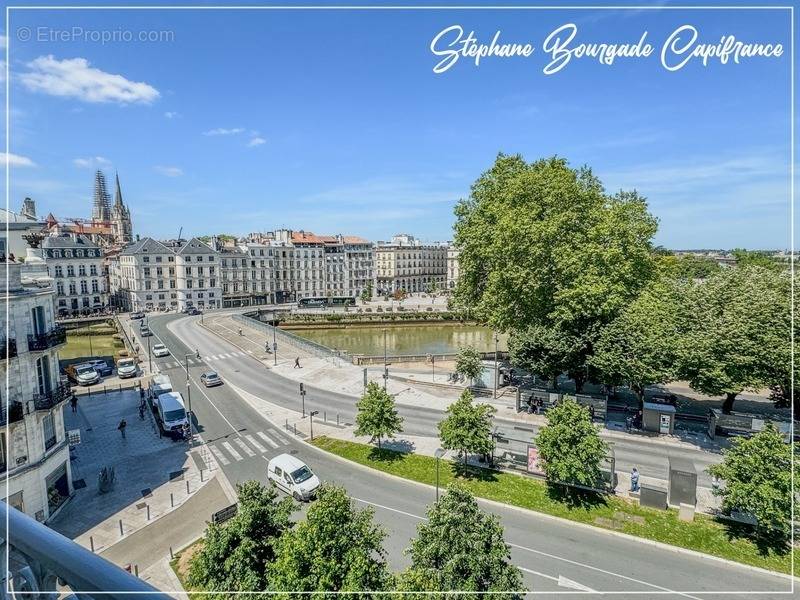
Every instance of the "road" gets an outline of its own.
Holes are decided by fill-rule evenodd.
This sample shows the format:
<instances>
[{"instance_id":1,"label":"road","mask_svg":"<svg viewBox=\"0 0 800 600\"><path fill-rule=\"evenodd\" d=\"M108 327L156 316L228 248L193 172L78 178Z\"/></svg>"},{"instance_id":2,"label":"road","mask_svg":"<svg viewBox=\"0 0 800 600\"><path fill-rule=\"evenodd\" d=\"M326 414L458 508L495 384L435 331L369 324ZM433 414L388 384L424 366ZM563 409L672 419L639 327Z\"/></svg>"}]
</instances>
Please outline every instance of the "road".
<instances>
[{"instance_id":1,"label":"road","mask_svg":"<svg viewBox=\"0 0 800 600\"><path fill-rule=\"evenodd\" d=\"M712 598L724 596L710 592L763 593L762 598L777 598L790 589L790 580L700 556L695 556L516 509L483 502L483 508L497 515L503 523L513 562L523 571L526 587L537 592L557 592L571 596L578 591L618 592L641 597ZM346 463L295 439L250 406L227 385L206 389L197 385L200 374L211 366L189 356L190 393L196 429L219 461L222 471L233 484L256 478L264 482L267 459L282 452L291 452L310 465L323 481L331 481L344 486L357 503L374 508L376 520L384 526L388 534L385 544L391 566L397 570L409 564L404 552L434 497L434 489L395 479ZM234 386L278 404L297 407L299 398L296 384L273 374L257 361L198 326L195 316L167 315L152 317L150 324L157 340L167 345L173 356L157 360L162 371L168 373L179 390L185 380L184 368L175 364L197 349L203 357L225 355L229 358L213 361L213 369ZM305 408L352 415L353 398L310 388ZM406 415L405 427L410 434L426 435L441 413L417 408Z\"/></svg>"}]
</instances>

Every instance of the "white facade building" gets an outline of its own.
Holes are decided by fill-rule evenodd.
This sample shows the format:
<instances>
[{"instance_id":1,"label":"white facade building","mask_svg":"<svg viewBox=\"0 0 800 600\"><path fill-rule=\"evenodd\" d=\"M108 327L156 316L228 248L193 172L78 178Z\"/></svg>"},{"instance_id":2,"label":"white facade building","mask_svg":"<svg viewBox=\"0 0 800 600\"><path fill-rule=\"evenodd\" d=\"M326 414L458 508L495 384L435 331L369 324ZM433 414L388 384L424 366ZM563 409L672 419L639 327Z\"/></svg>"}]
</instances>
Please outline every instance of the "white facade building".
<instances>
[{"instance_id":1,"label":"white facade building","mask_svg":"<svg viewBox=\"0 0 800 600\"><path fill-rule=\"evenodd\" d=\"M460 275L459 268L459 250L451 246L447 249L447 289L451 290L455 289Z\"/></svg>"},{"instance_id":2,"label":"white facade building","mask_svg":"<svg viewBox=\"0 0 800 600\"><path fill-rule=\"evenodd\" d=\"M54 283L47 273L41 249L28 249L25 264L5 262L2 283L3 291L0 310L8 309L9 319L0 325L0 340L1 344L0 370L4 379L8 381L9 397L3 399L0 420L4 426L0 434L0 465L3 474L8 474L7 503L42 522L48 521L73 493L68 441L64 430L63 407L71 395L68 386L60 382L58 350L66 341L65 331L54 323Z\"/></svg>"},{"instance_id":3,"label":"white facade building","mask_svg":"<svg viewBox=\"0 0 800 600\"><path fill-rule=\"evenodd\" d=\"M407 234L398 234L389 242L378 242L375 247L377 293L388 294L401 290L409 293L428 292L445 289L447 278L447 245L439 243L424 244L419 240Z\"/></svg>"},{"instance_id":4,"label":"white facade building","mask_svg":"<svg viewBox=\"0 0 800 600\"><path fill-rule=\"evenodd\" d=\"M54 278L56 290L56 306L57 316L73 315L106 308L109 303L108 285L102 249L86 237L76 234L47 235L42 242L49 275Z\"/></svg>"}]
</instances>

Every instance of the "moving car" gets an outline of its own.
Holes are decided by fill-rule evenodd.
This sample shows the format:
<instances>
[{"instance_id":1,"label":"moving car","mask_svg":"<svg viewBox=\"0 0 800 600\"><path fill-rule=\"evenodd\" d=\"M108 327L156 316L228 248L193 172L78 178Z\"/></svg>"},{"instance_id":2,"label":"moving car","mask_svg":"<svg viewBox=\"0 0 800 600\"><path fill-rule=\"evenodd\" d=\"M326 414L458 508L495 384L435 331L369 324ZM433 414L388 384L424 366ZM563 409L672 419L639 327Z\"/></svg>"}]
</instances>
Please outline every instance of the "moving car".
<instances>
[{"instance_id":1,"label":"moving car","mask_svg":"<svg viewBox=\"0 0 800 600\"><path fill-rule=\"evenodd\" d=\"M165 357L170 355L170 352L164 344L159 344L152 346L152 354L157 357Z\"/></svg>"},{"instance_id":2,"label":"moving car","mask_svg":"<svg viewBox=\"0 0 800 600\"><path fill-rule=\"evenodd\" d=\"M143 337L149 337L153 335L149 327L143 326L140 330L140 335Z\"/></svg>"},{"instance_id":3,"label":"moving car","mask_svg":"<svg viewBox=\"0 0 800 600\"><path fill-rule=\"evenodd\" d=\"M177 392L166 392L157 396L155 403L157 411L157 419L163 432L174 437L184 437L188 431L189 425L188 419L181 394Z\"/></svg>"},{"instance_id":4,"label":"moving car","mask_svg":"<svg viewBox=\"0 0 800 600\"><path fill-rule=\"evenodd\" d=\"M298 501L307 501L314 497L320 485L320 481L310 468L297 458L288 454L282 454L270 459L267 468L267 476L269 481L278 488L293 496Z\"/></svg>"},{"instance_id":5,"label":"moving car","mask_svg":"<svg viewBox=\"0 0 800 600\"><path fill-rule=\"evenodd\" d=\"M87 386L97 383L101 380L100 376L92 365L88 363L84 363L80 364L67 366L65 370L70 380L80 385Z\"/></svg>"},{"instance_id":6,"label":"moving car","mask_svg":"<svg viewBox=\"0 0 800 600\"><path fill-rule=\"evenodd\" d=\"M213 371L209 371L203 373L200 378L201 382L207 387L211 387L224 384L223 382L217 373Z\"/></svg>"},{"instance_id":7,"label":"moving car","mask_svg":"<svg viewBox=\"0 0 800 600\"><path fill-rule=\"evenodd\" d=\"M87 360L87 364L92 365L97 373L101 376L110 376L113 372L113 367L104 360L100 359Z\"/></svg>"},{"instance_id":8,"label":"moving car","mask_svg":"<svg viewBox=\"0 0 800 600\"><path fill-rule=\"evenodd\" d=\"M121 358L117 361L117 373L120 378L126 378L135 377L138 373L138 367L135 360L129 357Z\"/></svg>"},{"instance_id":9,"label":"moving car","mask_svg":"<svg viewBox=\"0 0 800 600\"><path fill-rule=\"evenodd\" d=\"M144 312L138 311L136 312L131 313L130 318L132 320L136 320L142 319L146 318Z\"/></svg>"}]
</instances>

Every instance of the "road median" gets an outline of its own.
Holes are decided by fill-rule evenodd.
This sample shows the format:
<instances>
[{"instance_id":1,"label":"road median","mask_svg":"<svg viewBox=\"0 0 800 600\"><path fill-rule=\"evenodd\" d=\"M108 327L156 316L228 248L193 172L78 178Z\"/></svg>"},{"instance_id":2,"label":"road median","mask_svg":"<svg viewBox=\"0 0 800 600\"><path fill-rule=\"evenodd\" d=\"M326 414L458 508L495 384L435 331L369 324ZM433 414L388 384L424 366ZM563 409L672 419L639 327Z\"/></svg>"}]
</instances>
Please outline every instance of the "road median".
<instances>
[{"instance_id":1,"label":"road median","mask_svg":"<svg viewBox=\"0 0 800 600\"><path fill-rule=\"evenodd\" d=\"M543 481L516 474L472 467L465 473L462 468L447 460L443 460L439 472L439 483L443 488L457 479L478 497L603 529L685 549L783 574L791 573L791 552L766 545L754 539L741 527L722 522L709 516L698 514L693 522L680 521L676 510L661 511L643 508L616 497L603 497L595 495L570 496ZM436 459L428 456L401 452L323 436L315 439L313 443L316 447L346 459L391 475L429 485L436 485Z\"/></svg>"}]
</instances>

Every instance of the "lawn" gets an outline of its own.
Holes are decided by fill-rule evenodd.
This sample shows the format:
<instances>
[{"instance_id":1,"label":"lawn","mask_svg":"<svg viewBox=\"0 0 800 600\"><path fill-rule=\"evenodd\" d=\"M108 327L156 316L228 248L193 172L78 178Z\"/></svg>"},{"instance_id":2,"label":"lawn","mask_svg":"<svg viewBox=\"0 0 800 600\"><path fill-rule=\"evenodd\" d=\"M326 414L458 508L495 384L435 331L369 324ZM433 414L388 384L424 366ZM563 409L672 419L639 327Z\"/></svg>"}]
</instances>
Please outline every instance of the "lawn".
<instances>
[{"instance_id":1,"label":"lawn","mask_svg":"<svg viewBox=\"0 0 800 600\"><path fill-rule=\"evenodd\" d=\"M195 591L192 587L188 585L187 580L191 559L197 550L199 550L202 544L202 540L198 540L175 555L174 559L170 561L170 565L180 582L184 590L188 592ZM205 597L201 594L196 594L188 593L186 597L190 600L195 599L199 600Z\"/></svg>"},{"instance_id":2,"label":"lawn","mask_svg":"<svg viewBox=\"0 0 800 600\"><path fill-rule=\"evenodd\" d=\"M122 341L114 339L115 329L105 324L94 324L89 329L94 333L90 336L85 334L88 328L82 328L75 333L67 332L67 344L59 350L60 359L90 358L91 357L114 356L118 350L122 349L124 345ZM78 331L82 334L77 336Z\"/></svg>"},{"instance_id":3,"label":"lawn","mask_svg":"<svg viewBox=\"0 0 800 600\"><path fill-rule=\"evenodd\" d=\"M791 553L787 550L757 544L743 528L728 525L704 514L696 514L694 522L689 523L678 520L677 510L662 511L643 508L616 497L585 496L575 499L564 495L559 488L553 488L540 480L514 474L476 468L464 475L461 468L448 461L443 461L440 467L440 485L444 487L457 479L476 496L599 527L613 530L783 573L790 573ZM319 437L312 442L322 449L360 464L410 480L435 485L435 461L433 457L398 452L326 437ZM800 568L800 561L796 560L796 566Z\"/></svg>"}]
</instances>

